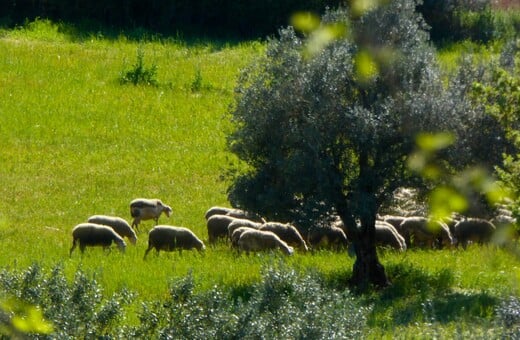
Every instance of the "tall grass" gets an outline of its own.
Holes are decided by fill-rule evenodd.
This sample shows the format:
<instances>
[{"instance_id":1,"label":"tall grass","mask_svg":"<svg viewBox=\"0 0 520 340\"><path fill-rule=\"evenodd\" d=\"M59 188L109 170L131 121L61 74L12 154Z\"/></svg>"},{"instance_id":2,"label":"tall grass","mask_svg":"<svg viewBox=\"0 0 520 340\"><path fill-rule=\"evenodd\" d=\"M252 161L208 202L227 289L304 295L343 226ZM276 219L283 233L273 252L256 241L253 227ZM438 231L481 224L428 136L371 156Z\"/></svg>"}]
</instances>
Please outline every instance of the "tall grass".
<instances>
[{"instance_id":1,"label":"tall grass","mask_svg":"<svg viewBox=\"0 0 520 340\"><path fill-rule=\"evenodd\" d=\"M238 161L225 149L226 134L233 128L226 113L233 100L233 88L240 69L263 51L263 43L254 42L231 45L187 44L176 41L142 41L91 39L76 41L52 23L43 21L12 31L0 32L0 193L3 203L0 209L0 267L10 272L22 271L36 262L46 270L59 266L70 281L80 272L96 280L109 296L125 289L136 295L126 322L138 325L141 302L171 299L170 284L189 276L193 279L195 292L219 292L215 287L227 287L235 298L247 298L257 283L264 279L263 269L281 261L303 272L318 273L326 289L345 291L353 262L346 253L323 251L286 257L275 254L238 255L225 244L212 245L203 253L191 251L151 254L143 261L148 231L154 224L149 221L142 222L137 246L128 245L126 253L89 248L82 256L78 249L69 257L72 228L94 214L111 214L130 219L128 203L135 197L157 197L173 207L173 215L168 219L162 215L160 223L189 227L203 239L207 240L204 213L211 205L228 205L226 194L227 183L221 179L228 164ZM367 322L370 327L369 337L430 336L429 324L436 323L438 332L444 335L473 330L473 324L486 320L491 325L495 307L509 295L518 295L518 260L512 253L492 248L471 247L467 250L380 252L393 284L390 288L358 299L367 307ZM138 49L143 51L144 65L156 65L156 86L120 84L119 75L133 66Z\"/></svg>"}]
</instances>

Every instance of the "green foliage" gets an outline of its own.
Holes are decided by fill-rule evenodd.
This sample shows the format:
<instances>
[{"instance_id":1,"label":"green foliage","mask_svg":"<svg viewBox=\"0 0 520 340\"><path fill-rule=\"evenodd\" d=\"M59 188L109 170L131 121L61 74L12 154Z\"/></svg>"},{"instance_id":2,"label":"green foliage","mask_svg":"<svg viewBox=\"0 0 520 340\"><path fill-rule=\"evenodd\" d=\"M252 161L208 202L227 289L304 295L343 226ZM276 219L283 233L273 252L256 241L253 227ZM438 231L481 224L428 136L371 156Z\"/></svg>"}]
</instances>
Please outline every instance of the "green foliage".
<instances>
[{"instance_id":1,"label":"green foliage","mask_svg":"<svg viewBox=\"0 0 520 340\"><path fill-rule=\"evenodd\" d=\"M120 78L121 85L122 84L130 83L134 85L141 85L139 84L147 85L158 86L157 75L157 65L153 64L149 67L144 66L144 49L140 46L137 50L137 58L136 62L131 70L123 72Z\"/></svg>"},{"instance_id":2,"label":"green foliage","mask_svg":"<svg viewBox=\"0 0 520 340\"><path fill-rule=\"evenodd\" d=\"M378 207L395 188L404 185L418 186L420 180L407 170L406 158L413 151L416 135L422 132L449 132L456 142L441 155L447 171L452 172L481 161L492 166L499 157L482 159L480 147L485 144L500 149L501 145L492 142L497 132L484 113L471 107L468 95L472 75L464 70L447 86L443 84L434 51L428 44L428 35L412 1L394 1L366 11L360 18L350 16L348 11L332 11L325 15L322 24L325 28L337 24L350 28L348 34L329 43L310 59L301 54L308 44L312 42L312 34L304 33L302 39L290 28L281 31L280 38L271 40L265 58L244 71L237 88L237 104L230 110L238 129L229 138L230 149L251 167L249 171L235 178L229 194L231 203L261 212L266 217L298 221L303 227L334 211L346 214L347 219L369 220L374 217ZM489 130L476 128L486 123Z\"/></svg>"},{"instance_id":3,"label":"green foliage","mask_svg":"<svg viewBox=\"0 0 520 340\"><path fill-rule=\"evenodd\" d=\"M507 138L511 144L511 148L504 153L504 160L502 166L497 167L497 172L504 186L511 191L512 198L516 201L513 206L516 211L520 205L520 183L519 179L520 169L520 162L518 158L518 150L520 150L520 119L518 115L518 107L520 107L520 58L518 40L507 46L502 57L503 67L492 66L490 78L474 84L473 88L474 94L474 100L479 104L484 106L487 113L498 120L505 130Z\"/></svg>"},{"instance_id":4,"label":"green foliage","mask_svg":"<svg viewBox=\"0 0 520 340\"><path fill-rule=\"evenodd\" d=\"M0 274L0 291L4 294L13 294L21 301L38 306L43 313L44 317L54 325L52 335L60 338L69 337L97 337L112 333L123 317L123 307L133 300L133 296L127 291L123 290L108 298L103 297L102 289L95 279L88 278L81 270L76 273L73 281L69 283L65 277L61 266L54 267L51 272L46 274L39 264L34 264L24 271L19 273L3 270Z\"/></svg>"},{"instance_id":5,"label":"green foliage","mask_svg":"<svg viewBox=\"0 0 520 340\"><path fill-rule=\"evenodd\" d=\"M132 331L130 337L212 338L226 339L247 338L312 338L316 339L327 338L352 338L361 336L365 329L366 317L370 310L358 304L353 296L347 291L338 291L325 287L317 275L300 275L293 269L283 265L265 269L261 281L252 285L246 298L235 298L232 292L221 287L215 287L201 294L194 293L193 288L195 284L191 275L171 284L169 299L160 303L147 303L140 313L141 326Z\"/></svg>"},{"instance_id":6,"label":"green foliage","mask_svg":"<svg viewBox=\"0 0 520 340\"><path fill-rule=\"evenodd\" d=\"M501 40L506 41L518 36L520 24L520 12L514 8L509 10L496 8L493 7L493 1L489 0L479 0L475 1L461 0L425 0L418 5L418 9L422 14L426 21L431 27L431 34L432 40L439 44L467 40L471 40L479 42L487 43L494 40Z\"/></svg>"},{"instance_id":7,"label":"green foliage","mask_svg":"<svg viewBox=\"0 0 520 340\"><path fill-rule=\"evenodd\" d=\"M335 0L294 0L247 2L239 2L231 0L199 0L195 2L188 0L165 1L125 0L78 0L73 3L66 0L47 0L43 2L19 2L3 1L0 5L0 22L4 22L19 26L26 19L33 20L38 17L50 19L57 22L64 22L73 23L78 26L88 23L87 28L97 30L100 25L125 31L138 29L169 34L195 34L199 36L229 36L249 38L262 38L270 34L274 34L279 27L286 24L291 14L297 11L311 11L319 13L323 12L326 7L337 7L343 1Z\"/></svg>"}]
</instances>

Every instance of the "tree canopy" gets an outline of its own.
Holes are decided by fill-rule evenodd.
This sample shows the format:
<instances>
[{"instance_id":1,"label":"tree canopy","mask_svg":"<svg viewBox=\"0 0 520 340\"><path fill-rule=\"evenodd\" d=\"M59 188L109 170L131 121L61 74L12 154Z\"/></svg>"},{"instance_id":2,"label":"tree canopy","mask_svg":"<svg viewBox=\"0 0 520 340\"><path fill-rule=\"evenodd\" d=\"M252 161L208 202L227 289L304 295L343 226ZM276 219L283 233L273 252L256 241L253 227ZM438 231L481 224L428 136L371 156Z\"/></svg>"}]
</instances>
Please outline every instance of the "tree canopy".
<instances>
[{"instance_id":1,"label":"tree canopy","mask_svg":"<svg viewBox=\"0 0 520 340\"><path fill-rule=\"evenodd\" d=\"M298 221L301 227L308 226L328 215L339 215L346 227L348 236L353 242L357 257L352 281L386 284L386 277L374 250L374 225L378 208L398 186L424 186L424 181L407 168L408 158L416 146L416 136L421 133L449 132L456 142L436 156L445 164L446 171L457 171L469 165L479 163L491 166L499 161L501 128L492 118L473 106L467 97L469 84L463 73L448 85L444 83L424 20L415 10L416 4L413 0L396 0L359 14L346 9L330 11L322 18L321 25L340 25L347 32L310 57L305 53L311 35L299 34L291 27L281 30L279 38L270 40L265 57L244 71L237 87L237 102L230 112L237 128L229 137L229 147L238 157L249 165L248 170L237 174L229 190L230 201L235 205L260 212L269 218ZM483 156L477 150L484 146L497 149Z\"/></svg>"}]
</instances>

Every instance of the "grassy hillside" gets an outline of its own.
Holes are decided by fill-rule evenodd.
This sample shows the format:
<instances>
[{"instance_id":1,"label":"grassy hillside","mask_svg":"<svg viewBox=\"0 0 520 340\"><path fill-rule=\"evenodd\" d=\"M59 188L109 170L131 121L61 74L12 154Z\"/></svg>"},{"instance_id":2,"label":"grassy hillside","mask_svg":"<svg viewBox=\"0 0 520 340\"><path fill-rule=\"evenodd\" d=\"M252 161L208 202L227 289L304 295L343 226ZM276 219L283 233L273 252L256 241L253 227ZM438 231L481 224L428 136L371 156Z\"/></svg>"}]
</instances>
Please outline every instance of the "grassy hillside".
<instances>
[{"instance_id":1,"label":"grassy hillside","mask_svg":"<svg viewBox=\"0 0 520 340\"><path fill-rule=\"evenodd\" d=\"M152 228L153 222L144 222L136 247L129 245L125 254L115 251L105 255L101 249L88 249L82 257L77 249L69 259L72 228L94 214L112 214L130 220L129 203L135 197L157 197L173 207L173 216L160 218L161 223L188 227L203 239L207 240L204 212L211 205L226 205L226 182L221 180L228 164L237 160L225 150L226 133L232 128L226 112L233 99L233 88L240 69L264 49L263 43L255 42L232 45L220 45L209 43L188 44L177 41L149 41L140 43L121 38L114 41L96 37L79 41L47 22L36 22L21 30L0 32L0 196L4 200L0 210L0 268L20 272L36 261L48 270L58 264L71 279L79 269L93 275L108 293L127 288L138 295L138 301L166 298L171 281L191 272L201 292L220 284L241 291L260 279L262 268L279 260L274 255L237 256L224 244L210 248L203 254L189 252L154 255L143 261L147 240L146 230ZM500 298L518 294L518 258L511 252L489 248L472 247L467 251L457 250L435 251L381 252L382 260L394 284L391 288L362 298L362 302L374 309L368 320L371 337L412 337L418 333L427 336L432 317L446 336L460 327L469 331L483 319L490 321ZM299 254L282 260L292 267L316 271L325 277L329 286L343 290L354 260L347 254L324 251L312 254ZM121 74L133 68L139 50L143 52L145 67L157 66L157 86L136 86L120 83Z\"/></svg>"}]
</instances>

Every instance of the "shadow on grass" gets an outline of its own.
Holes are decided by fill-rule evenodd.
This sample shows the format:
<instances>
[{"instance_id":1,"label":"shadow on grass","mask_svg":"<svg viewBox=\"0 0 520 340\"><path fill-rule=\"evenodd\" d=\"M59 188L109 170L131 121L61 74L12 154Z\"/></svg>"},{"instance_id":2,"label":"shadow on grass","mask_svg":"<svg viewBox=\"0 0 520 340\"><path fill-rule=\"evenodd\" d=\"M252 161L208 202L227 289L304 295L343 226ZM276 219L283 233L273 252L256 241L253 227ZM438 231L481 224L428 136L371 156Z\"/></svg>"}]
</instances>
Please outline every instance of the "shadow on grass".
<instances>
[{"instance_id":1,"label":"shadow on grass","mask_svg":"<svg viewBox=\"0 0 520 340\"><path fill-rule=\"evenodd\" d=\"M29 30L34 29L35 25L42 22L53 27L58 33L63 34L70 42L83 42L95 39L100 39L116 41L122 39L135 42L173 42L185 45L188 47L195 46L210 46L217 51L229 46L233 46L245 41L250 41L251 39L242 38L238 35L231 32L215 30L209 34L195 27L185 27L181 30L167 31L155 31L141 27L115 27L104 25L95 21L84 20L79 22L53 21L46 19L41 19L27 20L22 24L14 24L7 20L0 18L0 30L24 29Z\"/></svg>"},{"instance_id":2,"label":"shadow on grass","mask_svg":"<svg viewBox=\"0 0 520 340\"><path fill-rule=\"evenodd\" d=\"M386 266L388 276L392 280L392 285L379 292L373 293L365 297L366 303L372 305L372 314L369 322L381 326L380 323L387 323L390 319L393 326L400 325L404 326L417 322L430 322L447 323L459 320L470 320L480 318L491 319L497 306L500 302L498 298L485 292L475 291L453 291L454 279L453 273L446 268L434 273L429 273L408 264L399 264Z\"/></svg>"}]
</instances>

